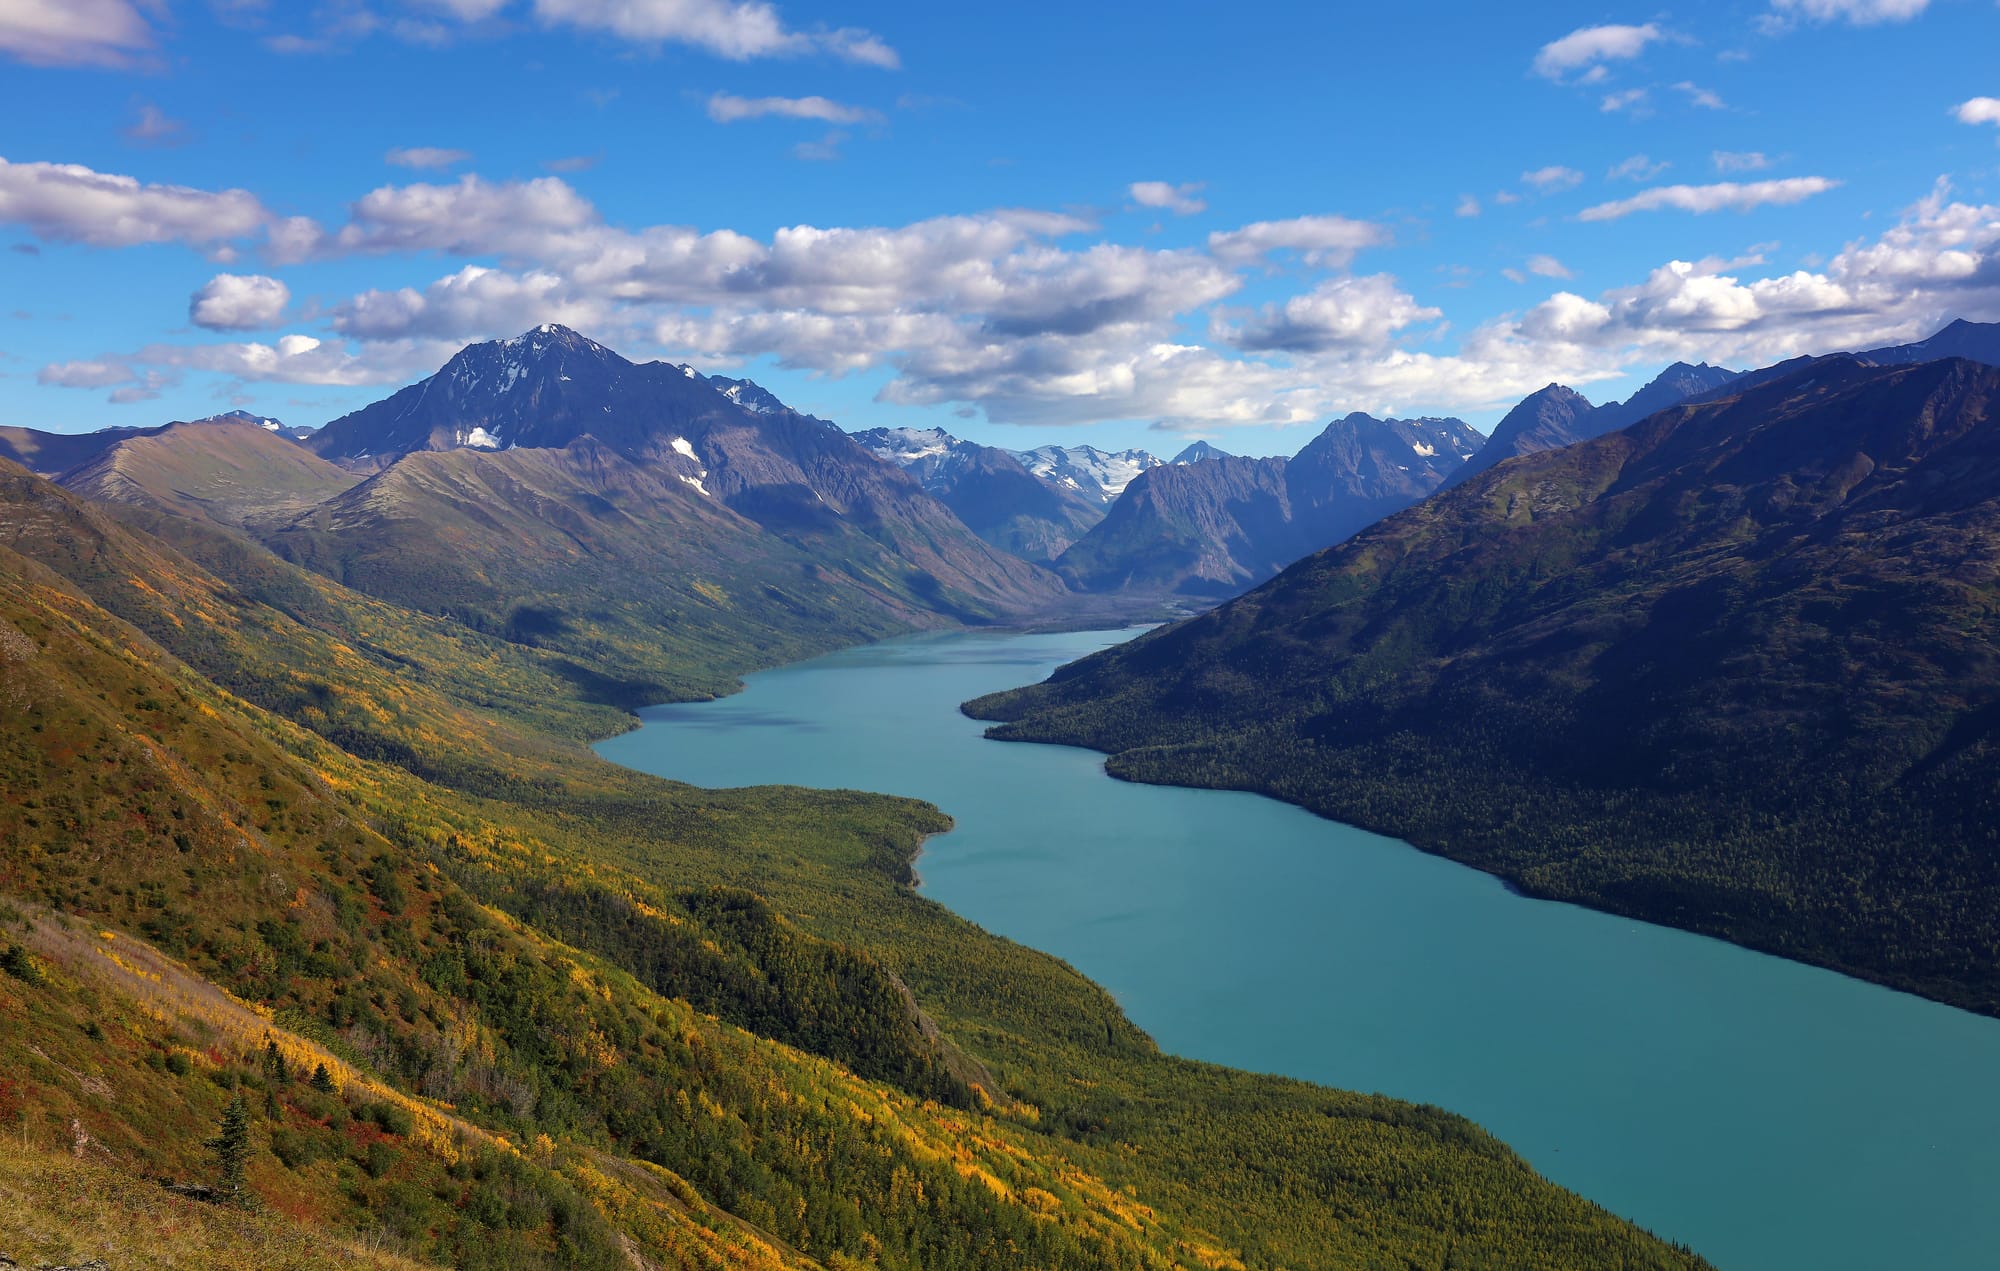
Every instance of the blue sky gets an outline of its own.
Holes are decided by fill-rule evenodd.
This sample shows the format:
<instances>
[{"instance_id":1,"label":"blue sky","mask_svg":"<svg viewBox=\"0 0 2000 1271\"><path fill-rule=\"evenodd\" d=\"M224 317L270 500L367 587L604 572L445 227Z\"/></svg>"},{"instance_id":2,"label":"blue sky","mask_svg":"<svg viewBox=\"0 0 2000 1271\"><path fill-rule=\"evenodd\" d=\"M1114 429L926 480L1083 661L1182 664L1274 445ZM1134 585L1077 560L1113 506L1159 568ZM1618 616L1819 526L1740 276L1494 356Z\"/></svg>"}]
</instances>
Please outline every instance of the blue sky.
<instances>
[{"instance_id":1,"label":"blue sky","mask_svg":"<svg viewBox=\"0 0 2000 1271\"><path fill-rule=\"evenodd\" d=\"M1619 397L1675 357L1744 365L1922 335L1952 317L2000 320L2000 8L1990 0L1777 0L1658 9L1589 5L1020 4L998 7L822 0L773 6L729 0L0 0L0 291L0 422L71 430L199 416L236 406L319 424L427 373L462 343L563 320L625 353L756 378L796 405L852 426L937 424L996 445L1075 441L1173 450L1195 435L1248 454L1290 451L1347 409L1460 415L1486 427L1518 396L1552 380Z\"/></svg>"}]
</instances>

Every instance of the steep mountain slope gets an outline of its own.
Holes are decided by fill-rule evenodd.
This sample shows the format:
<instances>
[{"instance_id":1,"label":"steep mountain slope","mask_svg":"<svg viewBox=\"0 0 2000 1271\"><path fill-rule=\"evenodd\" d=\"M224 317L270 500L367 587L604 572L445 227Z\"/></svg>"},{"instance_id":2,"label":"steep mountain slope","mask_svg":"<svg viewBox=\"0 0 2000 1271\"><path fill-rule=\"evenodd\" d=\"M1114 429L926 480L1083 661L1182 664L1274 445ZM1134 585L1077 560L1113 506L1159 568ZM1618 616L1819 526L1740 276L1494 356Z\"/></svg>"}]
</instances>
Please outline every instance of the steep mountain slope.
<instances>
[{"instance_id":1,"label":"steep mountain slope","mask_svg":"<svg viewBox=\"0 0 2000 1271\"><path fill-rule=\"evenodd\" d=\"M1076 589L1097 592L1158 591L1199 597L1231 594L1264 579L1309 549L1293 521L1283 459L1215 458L1196 465L1164 465L1148 469L1128 486L1101 522L1066 550L1055 566Z\"/></svg>"},{"instance_id":2,"label":"steep mountain slope","mask_svg":"<svg viewBox=\"0 0 2000 1271\"><path fill-rule=\"evenodd\" d=\"M361 478L322 459L256 419L221 419L171 425L120 440L61 476L61 483L94 498L207 518L238 527L279 523L356 485Z\"/></svg>"},{"instance_id":3,"label":"steep mountain slope","mask_svg":"<svg viewBox=\"0 0 2000 1271\"><path fill-rule=\"evenodd\" d=\"M1582 395L1563 385L1551 384L1524 399L1502 419L1477 455L1454 475L1450 484L1462 483L1504 461L1525 454L1562 447L1623 428L1678 403L1720 393L1743 373L1707 365L1676 362L1624 401L1594 406Z\"/></svg>"},{"instance_id":4,"label":"steep mountain slope","mask_svg":"<svg viewBox=\"0 0 2000 1271\"><path fill-rule=\"evenodd\" d=\"M1267 578L1286 565L1426 496L1478 449L1480 436L1458 420L1380 420L1358 413L1333 422L1292 459L1241 459L1215 451L1198 463L1157 465L1138 475L1101 523L1068 549L1056 565L1073 586L1086 591L1161 592L1208 599L1234 594Z\"/></svg>"},{"instance_id":5,"label":"steep mountain slope","mask_svg":"<svg viewBox=\"0 0 2000 1271\"><path fill-rule=\"evenodd\" d=\"M478 631L567 656L601 699L620 706L719 692L743 670L939 622L937 607L950 601L914 567L874 551L853 552L840 540L803 546L771 533L657 464L636 462L587 436L560 449L518 449L489 455L467 450L415 453L264 538L278 554L356 589L404 606L448 616Z\"/></svg>"},{"instance_id":6,"label":"steep mountain slope","mask_svg":"<svg viewBox=\"0 0 2000 1271\"><path fill-rule=\"evenodd\" d=\"M1681 405L1621 432L1496 468L1291 569L1264 587L1209 614L1064 669L1044 685L971 704L975 715L1009 721L994 736L1088 744L1114 753L1112 770L1132 778L1260 789L1503 875L1529 890L1679 925L1883 981L1990 1013L2000 1013L2000 859L1992 840L2000 799L2000 371L1961 360L1879 369L1843 359L1710 403Z\"/></svg>"},{"instance_id":7,"label":"steep mountain slope","mask_svg":"<svg viewBox=\"0 0 2000 1271\"><path fill-rule=\"evenodd\" d=\"M1060 601L1064 590L1054 576L985 543L900 469L875 459L832 424L790 411L765 393L749 410L690 369L659 363L636 364L562 326L544 326L522 336L466 347L434 376L324 427L307 443L317 454L347 466L376 471L408 455L448 451L465 467L486 451L562 451L589 440L590 461L568 466L584 484L600 469L615 486L637 470L658 483L676 481L838 573L856 576L944 619L978 621L1035 614ZM695 572L704 566L669 539L656 541L656 573ZM356 523L336 510L314 521L317 534L344 534ZM588 522L602 510L588 497L560 508L570 521ZM423 521L425 505L403 505L397 515ZM557 507L545 497L535 505L537 517ZM616 502L616 488L584 494ZM503 540L482 545L490 552L505 552ZM727 381L739 398L743 382Z\"/></svg>"},{"instance_id":8,"label":"steep mountain slope","mask_svg":"<svg viewBox=\"0 0 2000 1271\"><path fill-rule=\"evenodd\" d=\"M875 457L905 470L979 536L996 547L1040 564L1051 561L1105 515L1102 504L1061 483L1034 476L1012 453L960 439L940 429L878 428L852 434Z\"/></svg>"},{"instance_id":9,"label":"steep mountain slope","mask_svg":"<svg viewBox=\"0 0 2000 1271\"><path fill-rule=\"evenodd\" d=\"M922 837L948 823L924 805L845 792L696 791L614 768L550 738L522 760L522 780L476 797L340 750L329 711L432 712L421 742L435 771L463 771L532 717L521 703L466 702L430 675L388 672L358 651L368 633L318 629L246 597L172 546L11 465L0 464L0 1014L0 1115L33 1162L55 1145L90 1159L62 1177L115 1172L94 1201L109 1213L148 1178L214 1181L203 1143L238 1094L250 1119L249 1189L284 1220L374 1249L462 1267L1045 1268L1440 1264L1665 1268L1703 1265L1546 1183L1478 1129L1442 1112L1162 1058L1103 994L1060 963L977 931L902 885ZM314 689L290 705L278 676L249 676L250 702L183 664L181 650L221 667L277 657ZM219 553L232 539L208 523L183 521L179 532ZM322 581L323 619L339 625L338 593ZM447 630L411 615L410 632Z\"/></svg>"},{"instance_id":10,"label":"steep mountain slope","mask_svg":"<svg viewBox=\"0 0 2000 1271\"><path fill-rule=\"evenodd\" d=\"M1066 447L1049 445L1012 453L1033 475L1104 505L1112 504L1139 474L1161 464L1161 460L1144 450L1132 448L1114 452L1103 451L1088 445Z\"/></svg>"}]
</instances>

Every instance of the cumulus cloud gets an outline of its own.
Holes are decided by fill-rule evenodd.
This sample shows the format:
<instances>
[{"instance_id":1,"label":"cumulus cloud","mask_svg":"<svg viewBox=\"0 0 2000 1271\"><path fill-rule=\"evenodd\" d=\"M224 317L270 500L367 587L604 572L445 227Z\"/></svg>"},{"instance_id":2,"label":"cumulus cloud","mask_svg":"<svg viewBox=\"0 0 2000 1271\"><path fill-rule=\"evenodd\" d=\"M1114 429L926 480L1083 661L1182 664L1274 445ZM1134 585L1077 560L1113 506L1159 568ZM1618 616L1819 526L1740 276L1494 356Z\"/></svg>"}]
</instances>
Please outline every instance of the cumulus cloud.
<instances>
[{"instance_id":1,"label":"cumulus cloud","mask_svg":"<svg viewBox=\"0 0 2000 1271\"><path fill-rule=\"evenodd\" d=\"M363 196L351 207L349 223L320 242L306 242L312 235L310 224L298 227L299 247L318 252L446 251L464 254L542 254L553 250L562 239L597 224L597 210L562 179L552 176L523 181L491 182L470 173L449 186L425 183L381 187Z\"/></svg>"},{"instance_id":2,"label":"cumulus cloud","mask_svg":"<svg viewBox=\"0 0 2000 1271\"><path fill-rule=\"evenodd\" d=\"M472 156L469 152L458 149L435 147L399 147L390 149L384 156L384 161L391 165L416 169L441 169L453 167L470 160Z\"/></svg>"},{"instance_id":3,"label":"cumulus cloud","mask_svg":"<svg viewBox=\"0 0 2000 1271\"><path fill-rule=\"evenodd\" d=\"M1972 98L1956 106L1952 113L1959 122L1970 125L1989 124L2000 125L2000 98L1982 96Z\"/></svg>"},{"instance_id":4,"label":"cumulus cloud","mask_svg":"<svg viewBox=\"0 0 2000 1271\"><path fill-rule=\"evenodd\" d=\"M563 278L541 270L518 275L485 267L469 266L422 289L369 290L335 307L330 320L335 330L345 335L375 341L416 336L460 340L552 322L577 327L597 328L608 320L609 308L604 302L572 294Z\"/></svg>"},{"instance_id":5,"label":"cumulus cloud","mask_svg":"<svg viewBox=\"0 0 2000 1271\"><path fill-rule=\"evenodd\" d=\"M534 0L533 11L540 22L609 34L631 42L650 45L673 43L689 44L730 60L825 54L859 64L894 70L901 62L895 51L873 33L855 28L803 32L787 28L773 5L756 0Z\"/></svg>"},{"instance_id":6,"label":"cumulus cloud","mask_svg":"<svg viewBox=\"0 0 2000 1271\"><path fill-rule=\"evenodd\" d=\"M190 322L202 328L221 331L252 330L270 327L278 322L290 300L289 288L280 279L261 275L238 275L218 274L192 296L189 311Z\"/></svg>"},{"instance_id":7,"label":"cumulus cloud","mask_svg":"<svg viewBox=\"0 0 2000 1271\"><path fill-rule=\"evenodd\" d=\"M1324 215L1254 223L1235 230L1212 232L1208 237L1208 250L1219 260L1236 265L1252 264L1278 251L1299 251L1310 265L1345 266L1359 250L1388 244L1392 240L1389 231L1379 224L1338 216Z\"/></svg>"},{"instance_id":8,"label":"cumulus cloud","mask_svg":"<svg viewBox=\"0 0 2000 1271\"><path fill-rule=\"evenodd\" d=\"M749 98L719 92L709 97L706 111L713 121L724 123L767 117L816 120L839 124L879 123L883 117L879 111L837 102L821 96L810 96L795 98L776 96Z\"/></svg>"},{"instance_id":9,"label":"cumulus cloud","mask_svg":"<svg viewBox=\"0 0 2000 1271\"><path fill-rule=\"evenodd\" d=\"M1530 256L1526 263L1527 272L1542 277L1565 279L1573 277L1572 272L1553 256L1544 254Z\"/></svg>"},{"instance_id":10,"label":"cumulus cloud","mask_svg":"<svg viewBox=\"0 0 2000 1271\"><path fill-rule=\"evenodd\" d=\"M107 248L173 242L209 247L255 235L271 220L261 202L249 192L237 189L214 192L178 186L143 183L132 177L98 172L78 164L12 163L0 158L0 224L17 224L44 240L78 242Z\"/></svg>"},{"instance_id":11,"label":"cumulus cloud","mask_svg":"<svg viewBox=\"0 0 2000 1271\"><path fill-rule=\"evenodd\" d=\"M238 342L195 345L151 345L132 355L132 361L176 371L201 371L243 380L354 387L397 383L433 371L457 351L457 344L426 341L405 341L362 346L359 351L303 334L286 334L272 343Z\"/></svg>"},{"instance_id":12,"label":"cumulus cloud","mask_svg":"<svg viewBox=\"0 0 2000 1271\"><path fill-rule=\"evenodd\" d=\"M1581 221L1609 221L1639 212L1672 208L1702 215L1727 210L1746 212L1765 205L1790 205L1838 187L1839 181L1813 176L1747 183L1725 182L1702 185L1678 185L1649 189L1629 198L1595 205L1578 214Z\"/></svg>"},{"instance_id":13,"label":"cumulus cloud","mask_svg":"<svg viewBox=\"0 0 2000 1271\"><path fill-rule=\"evenodd\" d=\"M1664 33L1655 23L1635 26L1612 24L1581 28L1542 46L1532 63L1535 73L1549 79L1559 80L1574 72L1585 71L1609 61L1628 60L1638 57L1647 46L1663 38Z\"/></svg>"},{"instance_id":14,"label":"cumulus cloud","mask_svg":"<svg viewBox=\"0 0 2000 1271\"><path fill-rule=\"evenodd\" d=\"M1558 192L1576 187L1584 181L1584 175L1577 170L1559 165L1550 165L1539 169L1523 172L1521 178L1524 183L1545 194Z\"/></svg>"},{"instance_id":15,"label":"cumulus cloud","mask_svg":"<svg viewBox=\"0 0 2000 1271\"><path fill-rule=\"evenodd\" d=\"M1202 182L1176 184L1158 181L1133 182L1128 188L1129 195L1133 201L1143 207L1171 210L1176 215L1183 216L1197 214L1207 209L1207 203L1197 195L1206 187Z\"/></svg>"},{"instance_id":16,"label":"cumulus cloud","mask_svg":"<svg viewBox=\"0 0 2000 1271\"><path fill-rule=\"evenodd\" d=\"M32 65L127 67L153 47L153 33L139 7L127 0L0 0L0 52Z\"/></svg>"},{"instance_id":17,"label":"cumulus cloud","mask_svg":"<svg viewBox=\"0 0 2000 1271\"><path fill-rule=\"evenodd\" d=\"M103 360L82 360L46 365L37 372L37 382L43 385L73 388L101 388L130 382L137 378L137 373L131 365L122 361L107 359Z\"/></svg>"},{"instance_id":18,"label":"cumulus cloud","mask_svg":"<svg viewBox=\"0 0 2000 1271\"><path fill-rule=\"evenodd\" d=\"M1381 274L1364 277L1346 277L1327 280L1307 293L1246 315L1218 312L1211 324L1212 338L1251 351L1320 352L1336 348L1383 347L1394 333L1413 324L1442 317L1441 310L1423 306L1402 290L1392 276Z\"/></svg>"}]
</instances>

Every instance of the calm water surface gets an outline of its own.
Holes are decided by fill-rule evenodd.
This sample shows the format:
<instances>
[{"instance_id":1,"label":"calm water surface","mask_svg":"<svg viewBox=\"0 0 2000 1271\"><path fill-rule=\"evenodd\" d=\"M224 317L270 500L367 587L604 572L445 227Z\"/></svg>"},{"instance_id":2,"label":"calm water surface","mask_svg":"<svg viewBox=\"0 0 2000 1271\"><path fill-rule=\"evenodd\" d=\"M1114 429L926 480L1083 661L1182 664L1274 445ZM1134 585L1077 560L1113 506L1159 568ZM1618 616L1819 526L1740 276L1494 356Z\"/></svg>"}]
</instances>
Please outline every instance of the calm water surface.
<instances>
[{"instance_id":1,"label":"calm water surface","mask_svg":"<svg viewBox=\"0 0 2000 1271\"><path fill-rule=\"evenodd\" d=\"M1131 785L1108 779L1095 752L987 741L956 705L983 692L1024 684L1130 633L954 634L888 642L749 677L747 692L716 702L645 710L643 728L598 747L610 760L710 787L773 783L856 788L927 798L958 820L919 861L924 892L989 929L1062 957L1102 984L1164 1048L1190 1057L1441 1105L1481 1121L1551 1178L1731 1268L1760 1271L1986 1271L2000 1266L2000 1023L1700 937L1512 894L1488 876L1254 795Z\"/></svg>"}]
</instances>

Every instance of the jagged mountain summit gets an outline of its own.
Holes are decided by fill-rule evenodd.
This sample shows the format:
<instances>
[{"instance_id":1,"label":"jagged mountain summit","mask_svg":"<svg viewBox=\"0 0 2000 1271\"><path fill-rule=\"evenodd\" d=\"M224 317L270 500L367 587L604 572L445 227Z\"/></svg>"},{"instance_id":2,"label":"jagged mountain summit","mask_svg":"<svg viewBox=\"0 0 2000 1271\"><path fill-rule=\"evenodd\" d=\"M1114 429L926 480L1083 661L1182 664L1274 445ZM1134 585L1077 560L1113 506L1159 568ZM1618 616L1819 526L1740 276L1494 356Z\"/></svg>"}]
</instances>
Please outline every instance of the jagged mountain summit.
<instances>
[{"instance_id":1,"label":"jagged mountain summit","mask_svg":"<svg viewBox=\"0 0 2000 1271\"><path fill-rule=\"evenodd\" d=\"M1031 473L1107 505L1113 503L1140 473L1161 465L1163 461L1143 449L1131 448L1109 453L1088 445L1064 447L1051 444L1013 454Z\"/></svg>"},{"instance_id":2,"label":"jagged mountain summit","mask_svg":"<svg viewBox=\"0 0 2000 1271\"><path fill-rule=\"evenodd\" d=\"M1188 464L1202 461L1206 459L1236 457L1204 440L1197 440L1180 451L1169 462L1173 464Z\"/></svg>"},{"instance_id":3,"label":"jagged mountain summit","mask_svg":"<svg viewBox=\"0 0 2000 1271\"><path fill-rule=\"evenodd\" d=\"M1724 389L1744 373L1710 365L1676 362L1624 401L1595 405L1571 388L1553 383L1529 395L1501 420L1477 455L1453 476L1452 484L1462 483L1504 461L1523 455L1567 446L1621 429L1654 413Z\"/></svg>"},{"instance_id":4,"label":"jagged mountain summit","mask_svg":"<svg viewBox=\"0 0 2000 1271\"><path fill-rule=\"evenodd\" d=\"M1221 598L1257 584L1303 555L1337 542L1387 514L1409 506L1435 490L1479 448L1481 437L1456 419L1379 420L1358 412L1334 421L1293 458L1248 459L1214 452L1197 462L1155 465L1136 477L1101 523L1068 549L1057 562L1059 573L1080 590L1157 592L1191 598Z\"/></svg>"},{"instance_id":5,"label":"jagged mountain summit","mask_svg":"<svg viewBox=\"0 0 2000 1271\"><path fill-rule=\"evenodd\" d=\"M854 434L856 440L879 459L904 469L985 541L1038 564L1051 561L1105 515L1103 504L1060 482L1034 475L1013 453L961 439L941 429L876 428Z\"/></svg>"},{"instance_id":6,"label":"jagged mountain summit","mask_svg":"<svg viewBox=\"0 0 2000 1271\"><path fill-rule=\"evenodd\" d=\"M1714 934L2000 1015L2000 973L1989 955L2000 910L2000 858L1992 838L2000 771L2000 370L1961 359L1888 367L1829 357L1772 382L1668 409L1611 434L1492 468L1206 614L1066 668L1044 685L973 706L981 716L1013 721L1001 735L1106 748L1119 776L1263 790L1504 875L1528 890Z\"/></svg>"}]
</instances>

